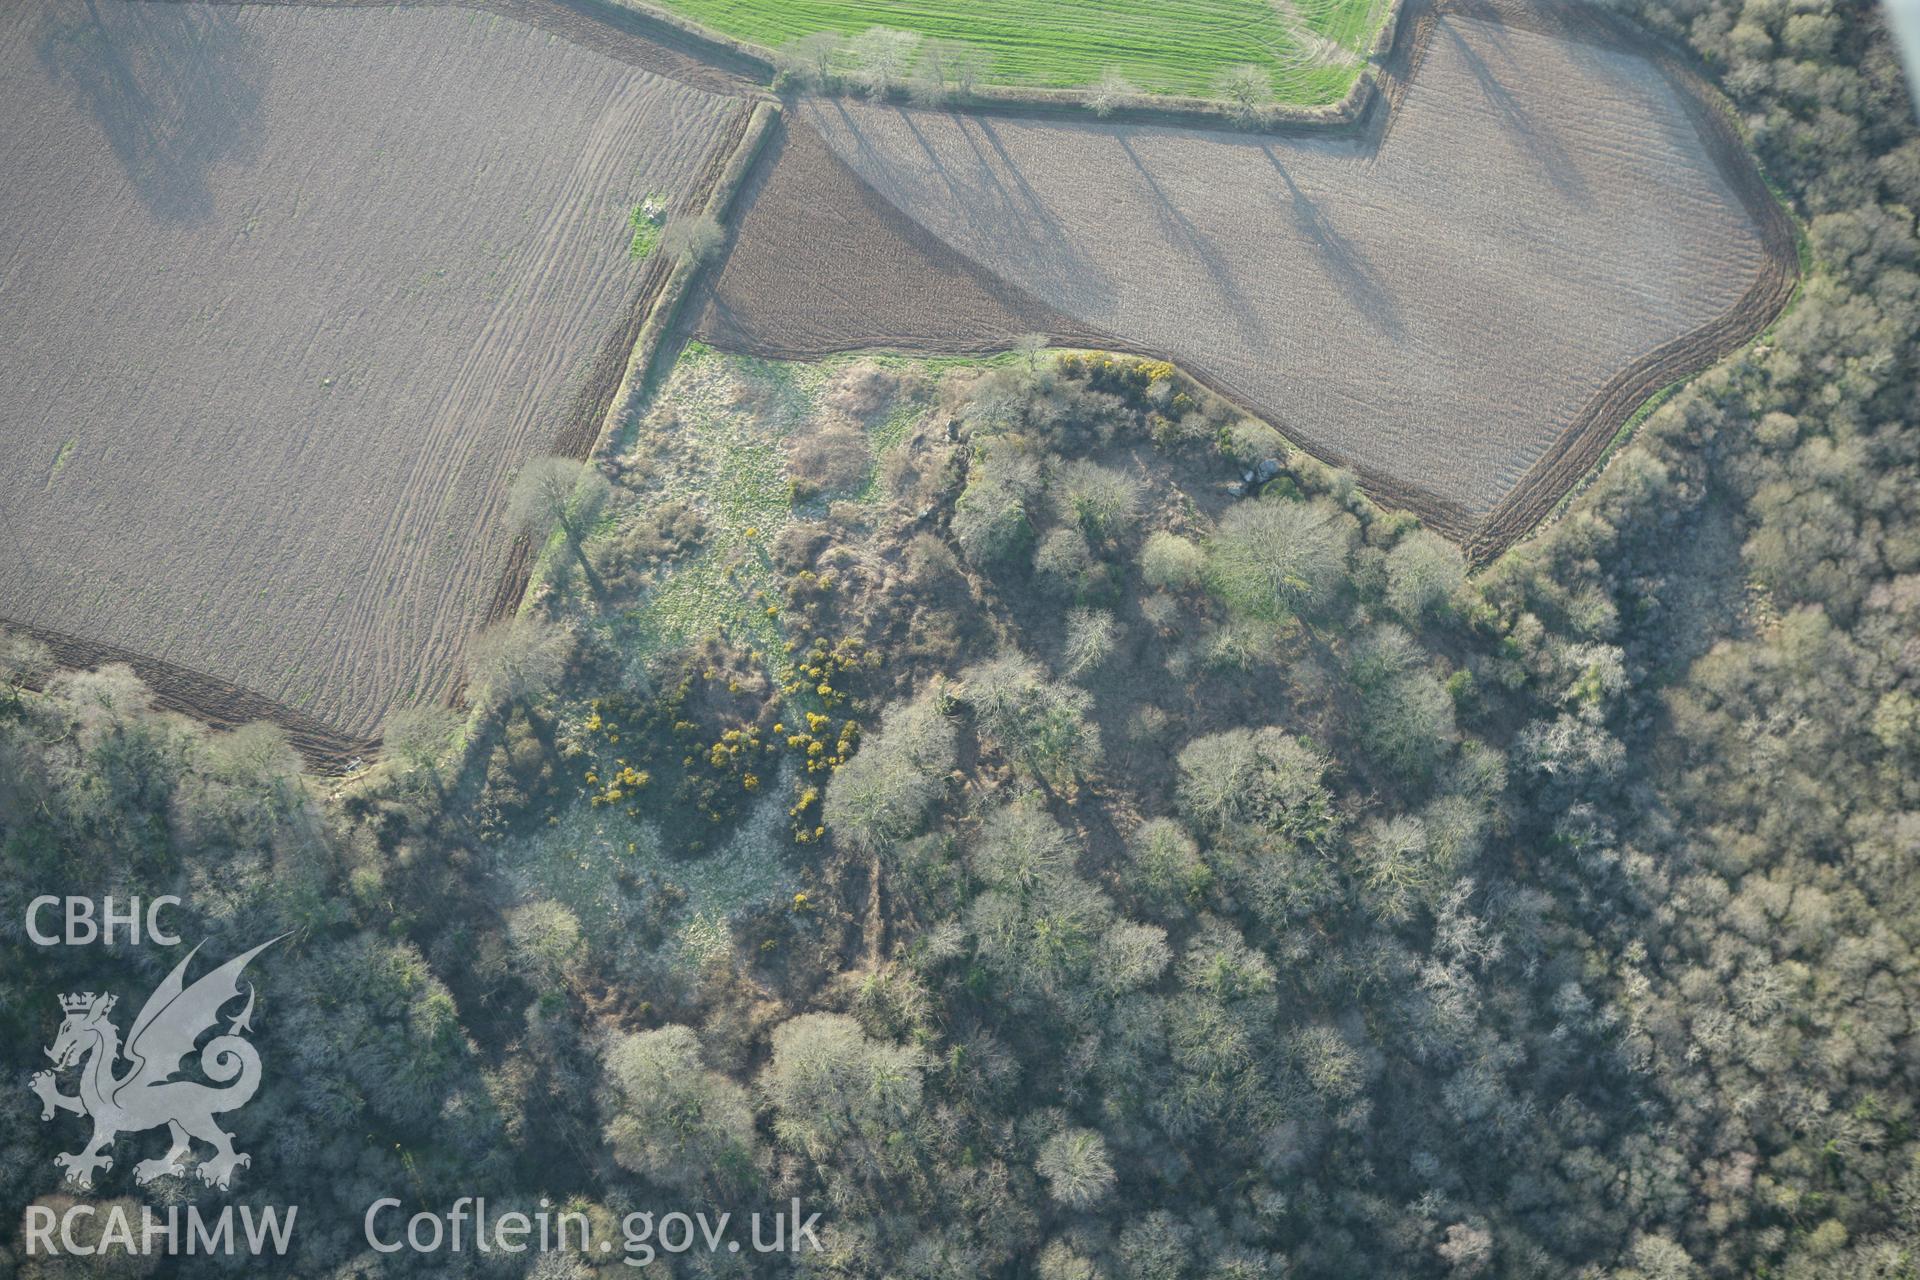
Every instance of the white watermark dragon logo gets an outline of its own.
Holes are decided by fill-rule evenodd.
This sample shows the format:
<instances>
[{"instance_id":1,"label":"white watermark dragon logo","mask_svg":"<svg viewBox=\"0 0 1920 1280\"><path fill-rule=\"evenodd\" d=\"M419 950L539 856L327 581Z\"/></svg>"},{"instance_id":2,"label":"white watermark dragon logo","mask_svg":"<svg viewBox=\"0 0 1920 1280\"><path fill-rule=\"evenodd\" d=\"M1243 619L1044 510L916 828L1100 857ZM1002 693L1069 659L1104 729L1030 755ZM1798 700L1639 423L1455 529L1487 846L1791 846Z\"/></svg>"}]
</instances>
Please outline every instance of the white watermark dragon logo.
<instances>
[{"instance_id":1,"label":"white watermark dragon logo","mask_svg":"<svg viewBox=\"0 0 1920 1280\"><path fill-rule=\"evenodd\" d=\"M248 963L280 938L275 938L233 959L187 986L184 975L198 945L177 965L146 1001L122 1046L118 1030L108 1017L118 998L91 992L60 997L65 1017L53 1046L45 1051L56 1069L35 1074L29 1085L42 1101L44 1121L63 1111L89 1116L96 1127L82 1151L54 1157L72 1186L90 1190L96 1172L112 1169L113 1159L105 1153L119 1134L167 1126L172 1144L164 1156L139 1162L134 1169L135 1182L144 1185L159 1177L185 1175L195 1138L215 1150L195 1171L207 1185L227 1189L234 1169L251 1164L251 1157L237 1151L213 1117L245 1105L256 1093L261 1079L260 1055L243 1035L250 1032L255 993L248 983L245 1007L229 1020L228 1029L199 1048L199 1070L213 1085L178 1077L201 1036L219 1022L221 1009L240 995L238 979ZM60 1094L55 1073L79 1064L78 1094ZM123 1057L128 1069L115 1074Z\"/></svg>"}]
</instances>

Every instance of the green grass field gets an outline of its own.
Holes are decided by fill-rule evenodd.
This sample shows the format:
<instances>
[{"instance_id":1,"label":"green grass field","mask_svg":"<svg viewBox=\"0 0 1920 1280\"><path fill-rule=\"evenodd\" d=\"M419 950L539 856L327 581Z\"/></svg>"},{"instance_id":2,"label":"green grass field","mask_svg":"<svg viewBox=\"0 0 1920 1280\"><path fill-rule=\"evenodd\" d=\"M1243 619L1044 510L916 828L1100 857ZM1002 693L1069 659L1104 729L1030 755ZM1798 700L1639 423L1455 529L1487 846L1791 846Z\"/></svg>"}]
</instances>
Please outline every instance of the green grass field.
<instances>
[{"instance_id":1,"label":"green grass field","mask_svg":"<svg viewBox=\"0 0 1920 1280\"><path fill-rule=\"evenodd\" d=\"M1387 14L1386 0L1077 0L1069 5L1053 0L655 0L660 4L724 34L773 49L820 30L851 36L874 26L892 27L926 37L967 43L990 54L986 83L1022 87L1088 86L1111 67L1144 92L1209 96L1219 75L1229 67L1251 63L1270 70L1280 102L1311 106L1339 99L1357 76L1367 44Z\"/></svg>"}]
</instances>

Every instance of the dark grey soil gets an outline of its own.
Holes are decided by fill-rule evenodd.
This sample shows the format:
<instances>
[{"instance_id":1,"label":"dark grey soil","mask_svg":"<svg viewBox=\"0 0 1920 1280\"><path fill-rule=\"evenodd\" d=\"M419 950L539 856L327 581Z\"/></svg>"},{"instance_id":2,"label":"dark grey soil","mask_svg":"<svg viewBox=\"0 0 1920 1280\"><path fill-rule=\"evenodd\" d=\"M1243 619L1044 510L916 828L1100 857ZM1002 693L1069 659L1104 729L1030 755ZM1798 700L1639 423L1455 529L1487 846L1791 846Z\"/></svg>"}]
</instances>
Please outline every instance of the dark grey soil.
<instances>
[{"instance_id":1,"label":"dark grey soil","mask_svg":"<svg viewBox=\"0 0 1920 1280\"><path fill-rule=\"evenodd\" d=\"M650 191L693 203L748 104L637 67L631 37L579 40L491 8L147 4L110 0L34 0L0 10L0 330L0 445L10 465L0 469L0 618L228 688L355 742L371 737L392 706L444 700L459 684L464 644L495 604L514 546L501 514L509 475L528 456L576 444L623 365L636 307L656 269L628 255L630 209ZM530 14L573 10L516 0Z\"/></svg>"}]
</instances>

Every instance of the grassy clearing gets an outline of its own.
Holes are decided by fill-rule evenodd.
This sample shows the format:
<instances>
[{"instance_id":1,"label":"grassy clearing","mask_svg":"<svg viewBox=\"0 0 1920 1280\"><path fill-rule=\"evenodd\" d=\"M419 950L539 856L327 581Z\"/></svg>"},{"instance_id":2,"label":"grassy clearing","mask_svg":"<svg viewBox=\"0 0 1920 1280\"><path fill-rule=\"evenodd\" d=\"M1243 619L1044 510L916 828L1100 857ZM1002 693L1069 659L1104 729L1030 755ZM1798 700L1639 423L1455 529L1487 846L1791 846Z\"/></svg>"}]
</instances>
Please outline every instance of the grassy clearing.
<instances>
[{"instance_id":1,"label":"grassy clearing","mask_svg":"<svg viewBox=\"0 0 1920 1280\"><path fill-rule=\"evenodd\" d=\"M793 514L784 462L787 439L804 423L822 376L812 367L725 356L694 343L682 356L656 399L656 412L671 412L679 421L676 447L651 498L657 502L679 498L693 502L707 518L709 532L704 547L689 560L669 570L640 606L627 610L615 623L625 651L639 664L703 636L718 633L767 654L770 674L785 679L783 640L773 608L777 587L765 549Z\"/></svg>"},{"instance_id":2,"label":"grassy clearing","mask_svg":"<svg viewBox=\"0 0 1920 1280\"><path fill-rule=\"evenodd\" d=\"M772 48L820 31L852 36L878 24L928 38L964 42L990 54L986 83L1022 87L1075 87L1089 85L1112 68L1137 88L1154 93L1210 96L1222 71L1248 62L1269 69L1280 102L1312 106L1338 100L1352 83L1369 40L1386 14L1384 0L1089 0L1069 5L1031 0L662 0L665 6L723 34Z\"/></svg>"},{"instance_id":3,"label":"grassy clearing","mask_svg":"<svg viewBox=\"0 0 1920 1280\"><path fill-rule=\"evenodd\" d=\"M689 501L705 515L707 534L700 551L664 572L643 602L609 622L636 670L667 651L716 632L762 655L770 678L783 683L791 673L778 611L778 585L767 554L774 539L798 514L786 470L786 446L819 410L819 398L835 374L861 357L847 356L816 362L789 362L725 355L695 342L685 351L655 396L651 416L673 418L672 445L644 502ZM904 397L866 428L876 458L905 439L929 407L923 398ZM956 361L878 357L877 364L936 372ZM881 498L877 466L851 500L869 504Z\"/></svg>"}]
</instances>

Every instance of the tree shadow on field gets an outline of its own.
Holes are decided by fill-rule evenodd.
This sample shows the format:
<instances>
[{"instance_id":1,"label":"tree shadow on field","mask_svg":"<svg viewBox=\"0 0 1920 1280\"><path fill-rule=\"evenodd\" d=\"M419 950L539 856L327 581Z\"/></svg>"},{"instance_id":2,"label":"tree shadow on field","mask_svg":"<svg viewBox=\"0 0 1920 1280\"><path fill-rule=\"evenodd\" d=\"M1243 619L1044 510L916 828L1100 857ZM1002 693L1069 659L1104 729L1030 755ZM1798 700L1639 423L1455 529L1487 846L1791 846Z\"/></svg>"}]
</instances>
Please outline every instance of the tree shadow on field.
<instances>
[{"instance_id":1,"label":"tree shadow on field","mask_svg":"<svg viewBox=\"0 0 1920 1280\"><path fill-rule=\"evenodd\" d=\"M83 0L51 9L39 35L36 51L52 82L66 87L93 117L146 207L163 221L192 224L211 218L215 208L208 178L217 164L246 162L259 155L264 129L260 105L270 69L258 35L247 29L238 11L226 7L123 3L118 0Z\"/></svg>"},{"instance_id":2,"label":"tree shadow on field","mask_svg":"<svg viewBox=\"0 0 1920 1280\"><path fill-rule=\"evenodd\" d=\"M1287 192L1285 206L1299 235L1310 244L1328 273L1338 281L1359 310L1386 335L1399 342L1407 333L1392 291L1386 287L1363 252L1328 220L1311 197L1301 189L1270 142L1260 147Z\"/></svg>"},{"instance_id":3,"label":"tree shadow on field","mask_svg":"<svg viewBox=\"0 0 1920 1280\"><path fill-rule=\"evenodd\" d=\"M1257 348L1265 346L1269 338L1269 331L1264 319L1247 301L1232 267L1214 243L1193 222L1184 210L1167 192L1140 155L1126 131L1116 131L1113 136L1120 150L1132 166L1144 189L1150 193L1159 220L1171 243L1184 246L1208 277L1218 298L1235 316L1242 337Z\"/></svg>"},{"instance_id":4,"label":"tree shadow on field","mask_svg":"<svg viewBox=\"0 0 1920 1280\"><path fill-rule=\"evenodd\" d=\"M1479 51L1452 26L1443 22L1437 28L1452 44L1509 136L1533 159L1555 190L1572 203L1584 203L1591 197L1587 183L1571 152L1542 120L1517 97ZM1507 47L1503 29L1484 23L1488 39L1512 62L1513 56Z\"/></svg>"},{"instance_id":5,"label":"tree shadow on field","mask_svg":"<svg viewBox=\"0 0 1920 1280\"><path fill-rule=\"evenodd\" d=\"M1074 241L1047 200L1024 179L1019 163L989 119L949 110L891 108L891 122L906 130L916 142L929 173L927 197L955 224L963 226L974 244L992 244L992 254L974 259L1000 279L1068 311L1102 313L1113 305L1118 294L1112 275ZM872 171L885 172L891 168L884 153L870 141L858 115L837 98L829 104L836 113L837 136L847 139ZM925 124L934 120L940 125L931 136ZM944 196L936 201L932 188L937 186Z\"/></svg>"}]
</instances>

